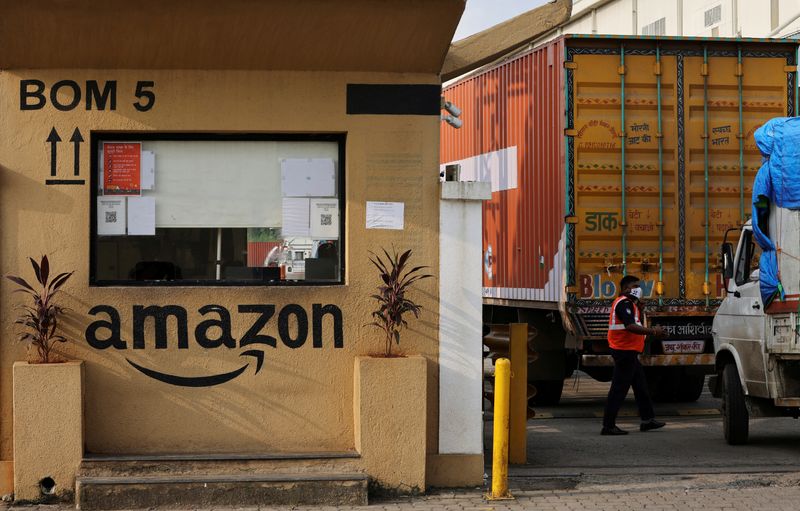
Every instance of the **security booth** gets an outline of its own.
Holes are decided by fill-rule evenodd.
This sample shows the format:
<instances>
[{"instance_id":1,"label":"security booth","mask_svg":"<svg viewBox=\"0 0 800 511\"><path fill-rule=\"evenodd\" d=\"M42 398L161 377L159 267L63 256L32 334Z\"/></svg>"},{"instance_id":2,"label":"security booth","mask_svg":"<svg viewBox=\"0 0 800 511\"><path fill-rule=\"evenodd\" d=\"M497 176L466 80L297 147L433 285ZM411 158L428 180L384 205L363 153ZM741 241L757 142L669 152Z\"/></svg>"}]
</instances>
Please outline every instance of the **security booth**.
<instances>
[{"instance_id":1,"label":"security booth","mask_svg":"<svg viewBox=\"0 0 800 511\"><path fill-rule=\"evenodd\" d=\"M480 484L483 473L479 371L467 393L469 416L450 414L464 396L461 347L450 328L464 313L439 299L444 285L453 296L455 274L439 279L441 254L457 245L440 240L440 202L471 200L468 195L438 182L441 66L464 6L463 0L404 2L231 1L181 0L158 3L9 1L0 10L0 139L2 271L37 283L29 259L47 255L51 274L74 271L53 299L66 308L57 329L68 341L55 345L56 364L33 364L20 335L17 307L30 297L8 279L0 283L0 451L3 491L22 501L74 497L84 509L147 507L159 504L364 503L367 486L394 491L424 491L427 486ZM371 297L383 282L369 257L412 249L410 264L424 266L435 277L419 281L408 296L423 308L391 349L403 357L382 357L385 335L370 324L378 303ZM443 376L460 387L455 394L441 386Z\"/></svg>"}]
</instances>

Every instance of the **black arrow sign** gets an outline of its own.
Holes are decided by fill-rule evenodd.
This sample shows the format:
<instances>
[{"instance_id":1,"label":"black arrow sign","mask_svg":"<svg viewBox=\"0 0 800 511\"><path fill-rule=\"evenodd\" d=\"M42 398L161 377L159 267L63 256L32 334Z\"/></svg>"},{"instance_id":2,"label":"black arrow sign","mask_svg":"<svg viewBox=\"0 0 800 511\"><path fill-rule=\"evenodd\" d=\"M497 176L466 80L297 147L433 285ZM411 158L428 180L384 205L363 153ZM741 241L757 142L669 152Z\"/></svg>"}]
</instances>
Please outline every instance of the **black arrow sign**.
<instances>
[{"instance_id":1,"label":"black arrow sign","mask_svg":"<svg viewBox=\"0 0 800 511\"><path fill-rule=\"evenodd\" d=\"M51 177L57 176L57 144L62 140L54 126L50 132L49 136L47 137L46 142L50 143L51 155ZM80 168L80 144L85 141L77 127L69 140L74 144L74 175L78 177ZM85 180L81 179L45 179L45 185L81 185L85 184Z\"/></svg>"},{"instance_id":2,"label":"black arrow sign","mask_svg":"<svg viewBox=\"0 0 800 511\"><path fill-rule=\"evenodd\" d=\"M57 176L57 143L62 140L58 134L55 128L53 127L46 141L51 144L51 176Z\"/></svg>"},{"instance_id":3,"label":"black arrow sign","mask_svg":"<svg viewBox=\"0 0 800 511\"><path fill-rule=\"evenodd\" d=\"M77 126L70 139L70 140L74 145L74 175L79 177L80 173L80 143L85 142Z\"/></svg>"}]
</instances>

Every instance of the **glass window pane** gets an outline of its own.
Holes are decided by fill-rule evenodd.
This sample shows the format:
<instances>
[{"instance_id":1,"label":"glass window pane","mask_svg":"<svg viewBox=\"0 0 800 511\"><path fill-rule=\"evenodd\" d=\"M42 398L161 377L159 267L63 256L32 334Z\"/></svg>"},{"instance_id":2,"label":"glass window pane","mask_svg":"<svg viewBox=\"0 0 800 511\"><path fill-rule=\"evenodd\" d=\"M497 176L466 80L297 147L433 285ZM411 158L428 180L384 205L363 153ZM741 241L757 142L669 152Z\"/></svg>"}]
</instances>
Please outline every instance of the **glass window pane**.
<instances>
[{"instance_id":1,"label":"glass window pane","mask_svg":"<svg viewBox=\"0 0 800 511\"><path fill-rule=\"evenodd\" d=\"M341 225L344 205L340 199L340 141L232 140L177 140L172 135L168 141L149 134L141 140L134 135L125 140L93 139L97 152L93 254L93 282L101 284L158 283L168 282L216 285L228 283L276 284L341 283Z\"/></svg>"}]
</instances>

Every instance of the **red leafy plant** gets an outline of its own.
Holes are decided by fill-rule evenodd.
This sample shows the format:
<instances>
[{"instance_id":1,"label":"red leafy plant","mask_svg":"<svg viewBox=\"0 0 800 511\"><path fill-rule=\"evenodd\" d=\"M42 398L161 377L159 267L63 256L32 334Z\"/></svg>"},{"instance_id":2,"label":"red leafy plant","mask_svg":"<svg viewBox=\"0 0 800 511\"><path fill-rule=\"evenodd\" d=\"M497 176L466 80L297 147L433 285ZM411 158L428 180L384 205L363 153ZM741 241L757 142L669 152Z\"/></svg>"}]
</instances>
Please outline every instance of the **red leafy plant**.
<instances>
[{"instance_id":1,"label":"red leafy plant","mask_svg":"<svg viewBox=\"0 0 800 511\"><path fill-rule=\"evenodd\" d=\"M391 357L393 343L399 346L401 329L409 327L404 315L410 313L419 318L422 307L405 296L416 282L433 276L422 272L428 266L418 266L408 269L408 264L412 254L410 249L399 255L394 248L391 255L383 248L383 256L371 252L370 262L377 268L382 284L378 288L378 293L371 296L379 303L379 308L371 313L373 321L370 325L377 327L385 334L384 344L384 353L385 357Z\"/></svg>"},{"instance_id":2,"label":"red leafy plant","mask_svg":"<svg viewBox=\"0 0 800 511\"><path fill-rule=\"evenodd\" d=\"M29 358L33 347L39 359L31 360L36 363L48 363L55 362L50 352L56 342L66 342L66 338L57 333L59 319L64 313L66 309L56 303L54 299L61 288L74 272L61 273L50 279L50 267L48 259L44 254L38 264L34 259L29 258L39 285L35 287L19 276L9 275L5 277L20 287L14 291L29 294L33 303L19 305L17 309L21 311L14 324L22 325L23 329L18 335L18 341L23 342L28 342Z\"/></svg>"}]
</instances>

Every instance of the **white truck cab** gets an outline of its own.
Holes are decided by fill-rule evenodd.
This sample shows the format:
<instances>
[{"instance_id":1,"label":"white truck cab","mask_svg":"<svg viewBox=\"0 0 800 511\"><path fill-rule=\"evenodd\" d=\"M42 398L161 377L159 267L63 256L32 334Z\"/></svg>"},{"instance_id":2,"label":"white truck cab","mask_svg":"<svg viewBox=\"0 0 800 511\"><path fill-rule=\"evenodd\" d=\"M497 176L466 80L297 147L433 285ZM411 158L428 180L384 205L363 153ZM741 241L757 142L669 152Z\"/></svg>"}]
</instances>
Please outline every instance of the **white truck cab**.
<instances>
[{"instance_id":1,"label":"white truck cab","mask_svg":"<svg viewBox=\"0 0 800 511\"><path fill-rule=\"evenodd\" d=\"M762 300L759 284L759 257L761 250L754 240L751 222L749 221L741 228L737 247L727 242L728 232L722 247L722 271L727 293L713 319L712 334L714 342L716 373L708 382L713 395L721 398L725 438L730 445L747 443L750 417L779 416L792 416L796 418L800 415L800 338L798 334L798 300L786 294L784 302L777 298L766 308ZM786 225L777 222L784 241L791 245L797 244L792 238L798 237L796 228L800 227L798 213L785 211L781 216L786 221ZM787 264L786 270L791 274L780 277L797 279L795 273L796 264ZM788 236L785 228L793 230Z\"/></svg>"}]
</instances>

